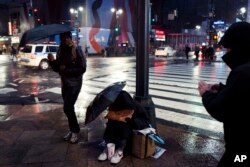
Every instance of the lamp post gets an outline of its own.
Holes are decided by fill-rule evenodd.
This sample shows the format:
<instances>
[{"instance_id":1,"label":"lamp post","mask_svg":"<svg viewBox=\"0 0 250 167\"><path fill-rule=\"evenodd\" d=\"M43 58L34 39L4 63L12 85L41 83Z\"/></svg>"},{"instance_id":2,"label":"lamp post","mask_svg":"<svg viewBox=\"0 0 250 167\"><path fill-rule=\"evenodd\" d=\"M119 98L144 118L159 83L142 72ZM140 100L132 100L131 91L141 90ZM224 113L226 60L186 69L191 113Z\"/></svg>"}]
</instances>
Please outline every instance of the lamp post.
<instances>
[{"instance_id":1,"label":"lamp post","mask_svg":"<svg viewBox=\"0 0 250 167\"><path fill-rule=\"evenodd\" d=\"M245 17L246 9L245 7L242 7L239 9L239 13L241 17L241 21L245 21Z\"/></svg>"},{"instance_id":2,"label":"lamp post","mask_svg":"<svg viewBox=\"0 0 250 167\"><path fill-rule=\"evenodd\" d=\"M214 1L215 0L209 0L208 9L208 17L207 24L208 22L207 27L207 32L209 36L209 45L213 44L212 43L212 39L211 37L215 30L212 25L213 25L214 18L215 14Z\"/></svg>"},{"instance_id":3,"label":"lamp post","mask_svg":"<svg viewBox=\"0 0 250 167\"><path fill-rule=\"evenodd\" d=\"M198 32L201 28L201 26L200 25L196 25L195 27Z\"/></svg>"},{"instance_id":4,"label":"lamp post","mask_svg":"<svg viewBox=\"0 0 250 167\"><path fill-rule=\"evenodd\" d=\"M114 28L115 32L115 55L117 56L118 39L119 34L121 30L121 28L119 24L119 17L123 12L123 10L121 9L111 8L111 12L114 13L115 13L115 30Z\"/></svg>"},{"instance_id":5,"label":"lamp post","mask_svg":"<svg viewBox=\"0 0 250 167\"><path fill-rule=\"evenodd\" d=\"M156 123L155 106L150 95L149 94L149 50L148 46L149 40L149 7L150 1L148 0L137 0L137 24L136 33L137 37L136 46L136 92L134 98L136 100L144 107L150 118L150 122L153 127L156 128Z\"/></svg>"},{"instance_id":6,"label":"lamp post","mask_svg":"<svg viewBox=\"0 0 250 167\"><path fill-rule=\"evenodd\" d=\"M83 7L79 6L81 7L79 7L75 9L76 8L70 8L70 12L73 16L74 14L73 23L76 30L76 44L78 47L79 43L79 34L78 30L79 26L80 23L78 19L79 13L80 12L84 11L83 10Z\"/></svg>"}]
</instances>

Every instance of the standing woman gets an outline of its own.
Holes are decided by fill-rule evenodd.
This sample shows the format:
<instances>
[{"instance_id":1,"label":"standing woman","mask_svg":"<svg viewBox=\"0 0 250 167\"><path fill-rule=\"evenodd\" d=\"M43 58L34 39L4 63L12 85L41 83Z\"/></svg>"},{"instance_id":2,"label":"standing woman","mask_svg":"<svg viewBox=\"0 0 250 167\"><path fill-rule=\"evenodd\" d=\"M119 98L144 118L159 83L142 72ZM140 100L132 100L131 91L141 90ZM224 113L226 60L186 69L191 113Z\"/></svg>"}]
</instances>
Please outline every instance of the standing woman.
<instances>
[{"instance_id":1,"label":"standing woman","mask_svg":"<svg viewBox=\"0 0 250 167\"><path fill-rule=\"evenodd\" d=\"M57 50L56 61L51 53L48 57L51 68L52 67L53 71L58 72L61 78L61 88L63 100L64 103L63 108L64 112L68 119L69 131L64 137L64 141L69 141L72 143L78 143L78 135L80 131L79 125L77 119L75 112L74 105L77 99L82 86L82 82L83 76L86 70L86 59L82 52L80 48L76 47L73 41L72 42L72 37L71 32L61 33L60 36L61 43L58 52Z\"/></svg>"}]
</instances>

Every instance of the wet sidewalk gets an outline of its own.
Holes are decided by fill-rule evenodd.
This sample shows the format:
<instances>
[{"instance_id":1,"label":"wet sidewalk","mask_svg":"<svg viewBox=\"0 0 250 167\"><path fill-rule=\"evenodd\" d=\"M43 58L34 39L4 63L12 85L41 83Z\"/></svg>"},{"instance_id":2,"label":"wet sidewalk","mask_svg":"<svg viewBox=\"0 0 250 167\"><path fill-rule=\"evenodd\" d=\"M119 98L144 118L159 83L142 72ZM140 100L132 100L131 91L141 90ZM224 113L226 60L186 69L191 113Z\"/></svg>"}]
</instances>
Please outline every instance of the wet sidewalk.
<instances>
[{"instance_id":1,"label":"wet sidewalk","mask_svg":"<svg viewBox=\"0 0 250 167\"><path fill-rule=\"evenodd\" d=\"M35 104L31 105L18 105L0 106L0 167L84 167L113 166L107 161L98 163L97 158L101 151L100 145L105 126L105 121L101 116L87 127L83 126L85 113L78 113L78 118L81 125L80 140L79 144L73 144L63 141L62 137L67 131L67 120L62 110L62 105L58 104ZM157 128L159 135L165 139L166 145L160 146L167 150L159 159L149 158L145 159L141 159L131 156L124 157L120 163L115 166L130 167L215 167L224 150L224 146L223 141L215 138L211 138L204 136L200 136L195 133L172 127L157 122Z\"/></svg>"}]
</instances>

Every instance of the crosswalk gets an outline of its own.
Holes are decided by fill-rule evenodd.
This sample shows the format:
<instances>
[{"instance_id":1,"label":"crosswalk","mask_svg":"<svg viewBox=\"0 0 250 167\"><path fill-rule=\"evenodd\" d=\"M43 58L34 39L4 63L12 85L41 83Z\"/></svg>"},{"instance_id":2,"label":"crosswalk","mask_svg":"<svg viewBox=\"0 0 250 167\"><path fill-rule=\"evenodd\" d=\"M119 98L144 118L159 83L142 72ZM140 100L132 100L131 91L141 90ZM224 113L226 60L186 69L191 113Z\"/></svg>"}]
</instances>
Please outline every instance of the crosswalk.
<instances>
[{"instance_id":1,"label":"crosswalk","mask_svg":"<svg viewBox=\"0 0 250 167\"><path fill-rule=\"evenodd\" d=\"M221 137L223 136L223 128L221 123L211 117L206 111L202 104L202 102L197 89L199 80L203 80L210 83L216 83L220 82L225 83L227 77L230 70L224 63L216 63L212 64L206 63L197 64L188 63L184 64L174 64L150 68L149 75L149 93L155 105L155 108L157 120L170 125L182 127L182 128L206 135ZM82 105L84 100L86 106L90 102L94 98L96 94L103 90L106 86L114 82L121 81L126 81L126 87L123 89L127 91L133 96L135 94L136 80L135 81L136 75L135 69L131 69L120 75L113 75L94 78L90 80L85 80L83 86L83 91L78 98L78 102ZM86 96L90 100L86 102Z\"/></svg>"},{"instance_id":2,"label":"crosswalk","mask_svg":"<svg viewBox=\"0 0 250 167\"><path fill-rule=\"evenodd\" d=\"M149 70L149 93L155 105L156 118L158 122L172 126L181 128L195 132L202 135L207 135L220 138L223 137L223 125L208 114L203 105L197 89L199 80L203 80L210 83L225 82L230 70L225 64L221 62L212 63L204 62L192 63L173 64L166 64L162 66L151 67ZM126 85L124 89L134 96L136 88L136 71L134 67L134 61L133 63L124 65L124 67L115 63L115 67L110 67L108 64L106 69L96 68L93 65L92 69L88 69L89 72L85 74L82 88L75 106L77 114L84 117L86 108L100 91L112 83L120 81L126 81ZM35 103L52 102L62 103L60 83L54 87L50 87L39 92L38 97L31 97L30 100L34 98ZM27 79L24 81L19 79L12 83L8 83L11 88L0 88L0 94L4 97L6 93L13 93L18 92L15 84L26 84L31 81ZM113 72L106 72L110 69Z\"/></svg>"}]
</instances>

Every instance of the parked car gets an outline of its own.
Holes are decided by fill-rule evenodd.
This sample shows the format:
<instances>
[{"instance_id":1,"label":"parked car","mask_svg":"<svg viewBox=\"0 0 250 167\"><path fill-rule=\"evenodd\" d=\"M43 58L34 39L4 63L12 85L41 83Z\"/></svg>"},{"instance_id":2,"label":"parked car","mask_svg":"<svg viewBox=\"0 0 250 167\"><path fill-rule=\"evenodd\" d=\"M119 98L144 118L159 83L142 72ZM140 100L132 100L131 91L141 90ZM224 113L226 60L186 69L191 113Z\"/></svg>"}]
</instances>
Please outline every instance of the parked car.
<instances>
[{"instance_id":1,"label":"parked car","mask_svg":"<svg viewBox=\"0 0 250 167\"><path fill-rule=\"evenodd\" d=\"M175 51L172 47L168 46L164 46L156 48L155 52L155 56L174 56L176 53L176 49Z\"/></svg>"},{"instance_id":2,"label":"parked car","mask_svg":"<svg viewBox=\"0 0 250 167\"><path fill-rule=\"evenodd\" d=\"M24 66L31 67L36 67L40 69L45 70L49 68L49 65L47 57L48 53L52 53L56 58L56 53L59 47L59 45L51 44L28 44L23 48L21 49L17 55L18 63Z\"/></svg>"},{"instance_id":3,"label":"parked car","mask_svg":"<svg viewBox=\"0 0 250 167\"><path fill-rule=\"evenodd\" d=\"M215 59L218 60L222 60L223 55L227 52L226 51L224 48L216 48L215 51Z\"/></svg>"}]
</instances>

